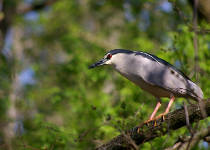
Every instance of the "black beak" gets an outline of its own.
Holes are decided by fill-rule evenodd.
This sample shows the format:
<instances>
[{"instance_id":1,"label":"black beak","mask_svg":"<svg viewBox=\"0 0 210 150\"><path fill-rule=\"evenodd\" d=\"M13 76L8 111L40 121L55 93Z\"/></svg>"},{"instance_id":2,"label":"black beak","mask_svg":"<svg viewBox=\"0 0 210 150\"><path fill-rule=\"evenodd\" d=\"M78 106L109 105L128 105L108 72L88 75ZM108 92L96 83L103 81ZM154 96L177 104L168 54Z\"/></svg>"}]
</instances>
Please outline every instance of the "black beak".
<instances>
[{"instance_id":1,"label":"black beak","mask_svg":"<svg viewBox=\"0 0 210 150\"><path fill-rule=\"evenodd\" d=\"M94 68L98 66L104 65L104 64L106 61L106 59L103 59L93 64L88 67L90 69Z\"/></svg>"}]
</instances>

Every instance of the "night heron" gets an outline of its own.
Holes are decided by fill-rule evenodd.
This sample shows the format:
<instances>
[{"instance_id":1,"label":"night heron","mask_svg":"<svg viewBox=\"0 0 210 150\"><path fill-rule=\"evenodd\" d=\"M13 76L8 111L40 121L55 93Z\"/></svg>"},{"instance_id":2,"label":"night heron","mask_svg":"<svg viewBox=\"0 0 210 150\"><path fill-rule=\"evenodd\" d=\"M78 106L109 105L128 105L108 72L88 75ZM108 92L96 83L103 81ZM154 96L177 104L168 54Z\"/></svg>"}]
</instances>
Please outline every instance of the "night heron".
<instances>
[{"instance_id":1,"label":"night heron","mask_svg":"<svg viewBox=\"0 0 210 150\"><path fill-rule=\"evenodd\" d=\"M182 72L175 67L164 60L153 55L145 52L139 51L135 51L120 49L115 49L110 51L99 61L92 65L88 68L94 68L98 66L107 65L112 65L115 70L128 79L144 90L148 92L153 95L157 99L157 103L155 108L149 119L147 122L154 119L157 112L161 105L161 97L166 97L171 98L166 109L165 112L158 116L163 116L168 113L170 108L176 97L181 97L190 98L194 100L199 101L203 99L203 93L200 87L192 81Z\"/></svg>"}]
</instances>

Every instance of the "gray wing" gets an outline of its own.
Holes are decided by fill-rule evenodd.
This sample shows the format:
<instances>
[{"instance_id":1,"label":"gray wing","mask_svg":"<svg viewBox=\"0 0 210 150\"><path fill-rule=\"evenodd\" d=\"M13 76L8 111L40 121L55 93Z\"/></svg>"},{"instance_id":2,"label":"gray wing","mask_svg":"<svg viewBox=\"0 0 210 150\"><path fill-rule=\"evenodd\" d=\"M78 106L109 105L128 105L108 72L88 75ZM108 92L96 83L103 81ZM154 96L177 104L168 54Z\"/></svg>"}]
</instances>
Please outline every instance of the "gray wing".
<instances>
[{"instance_id":1,"label":"gray wing","mask_svg":"<svg viewBox=\"0 0 210 150\"><path fill-rule=\"evenodd\" d=\"M144 52L136 51L136 55L141 55L153 61L155 61L164 65L167 66L167 67L172 69L184 77L185 79L190 80L192 80L187 76L180 70L166 61L156 56L149 53Z\"/></svg>"},{"instance_id":2,"label":"gray wing","mask_svg":"<svg viewBox=\"0 0 210 150\"><path fill-rule=\"evenodd\" d=\"M139 60L141 65L140 66L141 68L139 74L141 74L141 75L145 82L146 82L154 86L157 86L161 88L171 92L178 95L184 95L188 93L188 87L187 89L188 84L188 80L190 80L190 79L175 67L162 59L161 59L156 56L152 55L148 53L140 52L136 52L136 56L141 58L137 60Z\"/></svg>"}]
</instances>

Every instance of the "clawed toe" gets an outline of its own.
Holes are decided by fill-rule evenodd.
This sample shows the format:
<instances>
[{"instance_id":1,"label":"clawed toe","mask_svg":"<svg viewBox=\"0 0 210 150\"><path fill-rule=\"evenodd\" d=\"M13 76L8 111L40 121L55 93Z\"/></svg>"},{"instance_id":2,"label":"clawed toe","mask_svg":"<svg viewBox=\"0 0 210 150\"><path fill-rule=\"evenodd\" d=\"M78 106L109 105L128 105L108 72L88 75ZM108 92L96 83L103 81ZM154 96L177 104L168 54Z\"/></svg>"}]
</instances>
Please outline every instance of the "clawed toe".
<instances>
[{"instance_id":1,"label":"clawed toe","mask_svg":"<svg viewBox=\"0 0 210 150\"><path fill-rule=\"evenodd\" d=\"M142 124L146 124L148 126L150 124L148 123L152 121L152 119L150 119L143 122L145 123Z\"/></svg>"},{"instance_id":2,"label":"clawed toe","mask_svg":"<svg viewBox=\"0 0 210 150\"><path fill-rule=\"evenodd\" d=\"M165 115L167 114L163 113L154 118L157 120L161 118L164 122L165 118Z\"/></svg>"},{"instance_id":3,"label":"clawed toe","mask_svg":"<svg viewBox=\"0 0 210 150\"><path fill-rule=\"evenodd\" d=\"M161 118L162 121L166 120L165 119L165 115L168 113L163 113L161 114L156 117L151 119L150 117L150 119L145 121L141 124L139 126L137 130L137 131L139 134L141 130L140 129L142 126L147 125L147 126L152 125L155 127L158 125L157 120Z\"/></svg>"},{"instance_id":4,"label":"clawed toe","mask_svg":"<svg viewBox=\"0 0 210 150\"><path fill-rule=\"evenodd\" d=\"M156 119L150 119L146 121L145 121L139 125L138 130L137 128L137 133L141 133L141 127L145 126L144 125L148 126L152 124L154 127L158 125L157 124Z\"/></svg>"},{"instance_id":5,"label":"clawed toe","mask_svg":"<svg viewBox=\"0 0 210 150\"><path fill-rule=\"evenodd\" d=\"M151 123L155 126L157 126L156 118L152 119L150 119L144 122L143 124L146 124L148 127Z\"/></svg>"}]
</instances>

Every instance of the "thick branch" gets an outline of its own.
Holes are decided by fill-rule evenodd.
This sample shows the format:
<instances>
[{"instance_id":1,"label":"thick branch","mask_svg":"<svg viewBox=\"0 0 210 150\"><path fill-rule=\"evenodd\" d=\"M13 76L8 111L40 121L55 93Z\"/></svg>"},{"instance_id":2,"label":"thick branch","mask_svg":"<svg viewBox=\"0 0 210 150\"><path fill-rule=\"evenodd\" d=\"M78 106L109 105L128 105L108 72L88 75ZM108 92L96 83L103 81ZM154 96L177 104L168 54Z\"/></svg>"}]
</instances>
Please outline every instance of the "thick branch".
<instances>
[{"instance_id":1,"label":"thick branch","mask_svg":"<svg viewBox=\"0 0 210 150\"><path fill-rule=\"evenodd\" d=\"M159 137L165 134L170 130L175 130L187 125L186 124L185 112L184 108L180 109L174 110L176 111L170 113L165 116L165 120L159 119L157 120L157 124L155 127L152 121L148 126L144 125L140 127L138 126L126 132L127 135L138 145L151 140L157 137ZM120 135L114 138L109 142L97 148L97 150L102 150L121 149L119 150L125 149L127 150L132 149L130 142L125 137L123 134ZM190 123L197 122L203 119L200 109L200 108L198 104L193 104L187 107L189 115L189 121ZM206 112L209 117L210 115L210 99L204 101L205 107Z\"/></svg>"}]
</instances>

